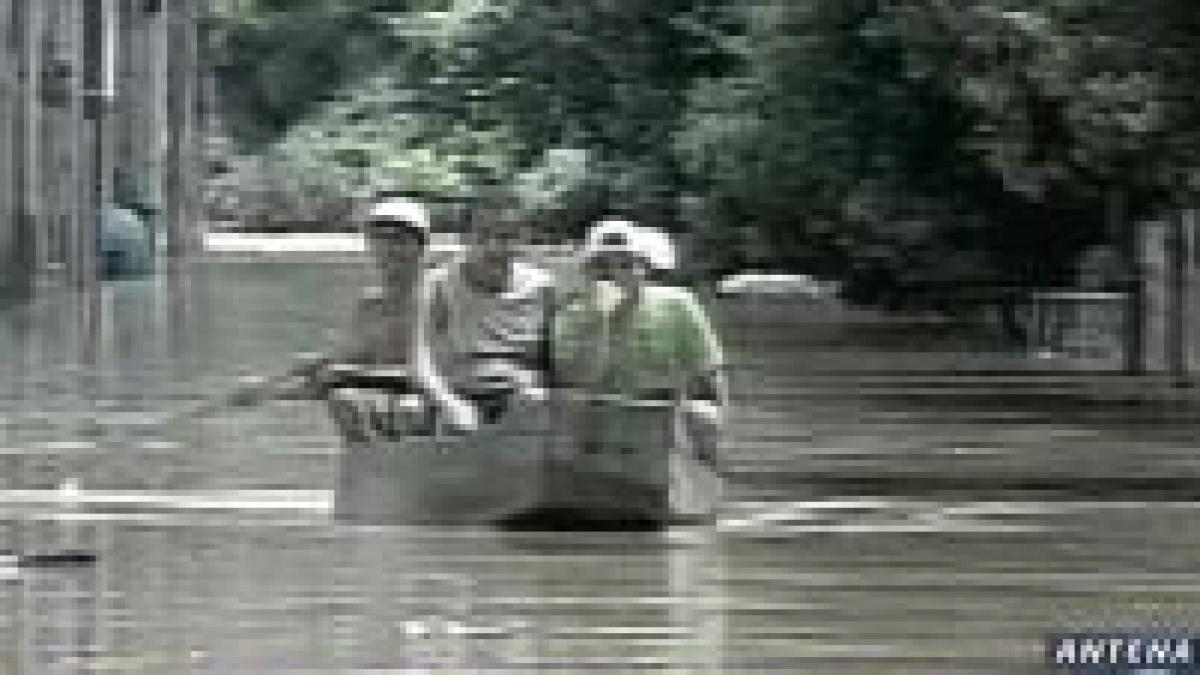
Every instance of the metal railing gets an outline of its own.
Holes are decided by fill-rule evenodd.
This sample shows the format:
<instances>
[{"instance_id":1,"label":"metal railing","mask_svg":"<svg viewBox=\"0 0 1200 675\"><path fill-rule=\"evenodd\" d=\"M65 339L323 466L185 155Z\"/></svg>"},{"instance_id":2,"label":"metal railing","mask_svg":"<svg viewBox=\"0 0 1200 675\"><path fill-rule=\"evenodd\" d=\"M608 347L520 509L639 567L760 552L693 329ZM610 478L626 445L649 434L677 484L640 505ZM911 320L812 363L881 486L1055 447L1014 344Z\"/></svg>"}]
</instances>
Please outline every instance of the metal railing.
<instances>
[{"instance_id":1,"label":"metal railing","mask_svg":"<svg viewBox=\"0 0 1200 675\"><path fill-rule=\"evenodd\" d=\"M1119 359L1123 344L1127 297L1126 293L1064 289L1039 291L1027 294L1013 306L1013 315L1025 338L1025 347L1038 354L1103 359Z\"/></svg>"}]
</instances>

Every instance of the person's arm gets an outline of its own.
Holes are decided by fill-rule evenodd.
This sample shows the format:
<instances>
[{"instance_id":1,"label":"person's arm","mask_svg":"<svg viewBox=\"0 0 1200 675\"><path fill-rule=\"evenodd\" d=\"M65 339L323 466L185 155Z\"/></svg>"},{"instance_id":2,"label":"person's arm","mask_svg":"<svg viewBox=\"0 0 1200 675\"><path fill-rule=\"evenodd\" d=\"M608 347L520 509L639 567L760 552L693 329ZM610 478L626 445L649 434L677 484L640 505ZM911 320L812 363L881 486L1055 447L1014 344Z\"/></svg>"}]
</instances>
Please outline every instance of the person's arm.
<instances>
[{"instance_id":1,"label":"person's arm","mask_svg":"<svg viewBox=\"0 0 1200 675\"><path fill-rule=\"evenodd\" d=\"M439 327L434 320L434 311L439 305L438 300L441 275L435 272L424 276L421 282L417 302L413 344L413 360L414 372L417 383L430 397L435 404L449 415L453 424L461 429L470 430L478 426L478 417L471 405L457 396L442 376L435 362L431 342L438 337Z\"/></svg>"},{"instance_id":2,"label":"person's arm","mask_svg":"<svg viewBox=\"0 0 1200 675\"><path fill-rule=\"evenodd\" d=\"M516 384L521 395L537 400L543 400L549 390L555 386L555 372L552 349L555 316L556 290L552 284L548 284L537 292L537 326L534 343L530 346L528 357L516 371Z\"/></svg>"},{"instance_id":3,"label":"person's arm","mask_svg":"<svg viewBox=\"0 0 1200 675\"><path fill-rule=\"evenodd\" d=\"M334 334L331 345L321 353L301 355L293 364L298 375L282 396L286 398L318 399L325 397L329 385L333 383L329 368L331 364L364 364L374 360L373 346L380 315L379 304L381 300L378 294L368 293L357 301L347 328Z\"/></svg>"},{"instance_id":4,"label":"person's arm","mask_svg":"<svg viewBox=\"0 0 1200 675\"><path fill-rule=\"evenodd\" d=\"M685 398L698 403L693 405L699 414L715 423L722 422L729 403L729 395L724 355L720 342L705 312L693 294L684 292L679 295L678 305L687 338L689 367L688 379L685 385Z\"/></svg>"},{"instance_id":5,"label":"person's arm","mask_svg":"<svg viewBox=\"0 0 1200 675\"><path fill-rule=\"evenodd\" d=\"M550 328L550 342L551 360L555 386L561 388L578 388L583 386L586 381L583 365L583 343L585 331L586 312L582 302L578 300L565 307L560 307L554 314L554 318Z\"/></svg>"},{"instance_id":6,"label":"person's arm","mask_svg":"<svg viewBox=\"0 0 1200 675\"><path fill-rule=\"evenodd\" d=\"M372 360L372 333L378 320L380 299L377 292L367 291L356 302L346 324L342 326L328 330L325 336L326 347L322 350L327 360L332 363L360 363Z\"/></svg>"}]
</instances>

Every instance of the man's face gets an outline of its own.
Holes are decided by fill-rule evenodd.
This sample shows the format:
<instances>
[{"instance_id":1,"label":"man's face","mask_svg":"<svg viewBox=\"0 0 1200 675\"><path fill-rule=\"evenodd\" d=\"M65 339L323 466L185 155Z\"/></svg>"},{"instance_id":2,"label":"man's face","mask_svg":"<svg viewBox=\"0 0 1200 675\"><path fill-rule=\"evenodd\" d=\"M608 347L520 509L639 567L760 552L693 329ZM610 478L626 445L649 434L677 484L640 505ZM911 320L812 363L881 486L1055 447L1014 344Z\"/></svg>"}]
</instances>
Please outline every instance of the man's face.
<instances>
[{"instance_id":1,"label":"man's face","mask_svg":"<svg viewBox=\"0 0 1200 675\"><path fill-rule=\"evenodd\" d=\"M421 239L415 230L400 223L370 223L367 227L367 234L371 247L379 261L386 266L410 264L421 256L424 247Z\"/></svg>"},{"instance_id":2,"label":"man's face","mask_svg":"<svg viewBox=\"0 0 1200 675\"><path fill-rule=\"evenodd\" d=\"M488 219L482 219L476 223L472 239L473 248L477 259L490 265L506 265L516 256L519 246L525 239L525 227L519 221L499 216L493 216Z\"/></svg>"},{"instance_id":3,"label":"man's face","mask_svg":"<svg viewBox=\"0 0 1200 675\"><path fill-rule=\"evenodd\" d=\"M622 287L631 288L638 286L645 281L648 271L643 260L633 252L617 250L605 253L594 258L591 264L592 272L597 279L615 283Z\"/></svg>"}]
</instances>

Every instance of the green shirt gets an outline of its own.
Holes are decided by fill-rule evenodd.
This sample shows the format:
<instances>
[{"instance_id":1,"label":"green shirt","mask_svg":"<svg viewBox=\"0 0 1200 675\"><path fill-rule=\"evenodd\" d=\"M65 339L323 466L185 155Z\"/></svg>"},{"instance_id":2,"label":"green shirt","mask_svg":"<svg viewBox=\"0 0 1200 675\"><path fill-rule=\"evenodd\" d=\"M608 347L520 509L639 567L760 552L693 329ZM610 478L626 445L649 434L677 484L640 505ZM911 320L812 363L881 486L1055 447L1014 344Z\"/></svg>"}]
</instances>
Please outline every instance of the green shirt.
<instances>
[{"instance_id":1,"label":"green shirt","mask_svg":"<svg viewBox=\"0 0 1200 675\"><path fill-rule=\"evenodd\" d=\"M580 298L559 312L553 324L553 346L556 368L568 383L601 392L632 396L649 389L668 389L679 391L698 379L715 377L722 360L721 350L707 318L693 294L679 287L645 286L637 304L622 321L601 309L600 288L594 285Z\"/></svg>"}]
</instances>

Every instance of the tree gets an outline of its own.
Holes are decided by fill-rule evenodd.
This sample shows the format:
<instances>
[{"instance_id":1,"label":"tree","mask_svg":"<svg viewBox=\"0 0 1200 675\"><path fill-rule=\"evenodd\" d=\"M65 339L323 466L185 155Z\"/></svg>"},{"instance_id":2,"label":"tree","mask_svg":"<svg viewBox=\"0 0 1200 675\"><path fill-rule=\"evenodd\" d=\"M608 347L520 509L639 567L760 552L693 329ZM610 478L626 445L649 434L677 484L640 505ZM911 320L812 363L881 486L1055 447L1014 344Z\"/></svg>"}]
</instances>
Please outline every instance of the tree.
<instances>
[{"instance_id":1,"label":"tree","mask_svg":"<svg viewBox=\"0 0 1200 675\"><path fill-rule=\"evenodd\" d=\"M895 307L957 308L994 300L994 290L1064 284L1079 252L1096 243L1130 241L1135 223L1185 200L1197 158L1197 107L1190 93L1200 55L1192 39L1198 11L1182 0L1157 0L1138 6L1107 0L971 0L815 0L805 3L735 3L728 0L591 0L569 3L532 0L389 2L258 2L228 13L230 93L228 111L245 146L292 170L297 192L345 194L395 186L435 195L467 196L480 183L505 182L533 194L531 206L569 236L602 212L619 207L630 215L686 233L706 251L713 274L747 265L784 266L842 281L850 299ZM564 184L556 161L583 157Z\"/></svg>"},{"instance_id":2,"label":"tree","mask_svg":"<svg viewBox=\"0 0 1200 675\"><path fill-rule=\"evenodd\" d=\"M707 20L721 6L701 0L644 3L627 0L568 3L526 0L489 2L406 3L298 3L284 13L279 4L260 1L228 13L227 112L246 148L290 145L289 159L311 156L315 175L343 174L371 183L389 162L431 165L443 178L415 177L417 183L444 181L430 190L457 190L464 183L509 181L538 168L554 151L584 151L589 156L587 190L559 191L560 199L582 199L581 205L560 204L557 210L595 211L589 204L624 204L637 216L672 224L682 176L670 144L689 85L697 75L722 66ZM337 137L336 150L311 152L313 137ZM379 142L380 129L388 129L403 139Z\"/></svg>"},{"instance_id":3,"label":"tree","mask_svg":"<svg viewBox=\"0 0 1200 675\"><path fill-rule=\"evenodd\" d=\"M731 203L786 256L847 280L851 296L866 301L944 305L960 302L972 286L1036 286L1062 282L1075 255L1091 243L1116 240L1104 197L1119 188L1128 205L1119 222L1134 222L1170 205L1171 182L1183 159L1196 154L1183 88L1187 48L1181 39L1166 40L1130 6L1101 0L1001 3L877 2L819 2L752 10L746 17L755 37L747 42L746 66L739 74L696 89L684 150L694 171L710 177L712 201ZM722 101L711 92L738 91Z\"/></svg>"}]
</instances>

